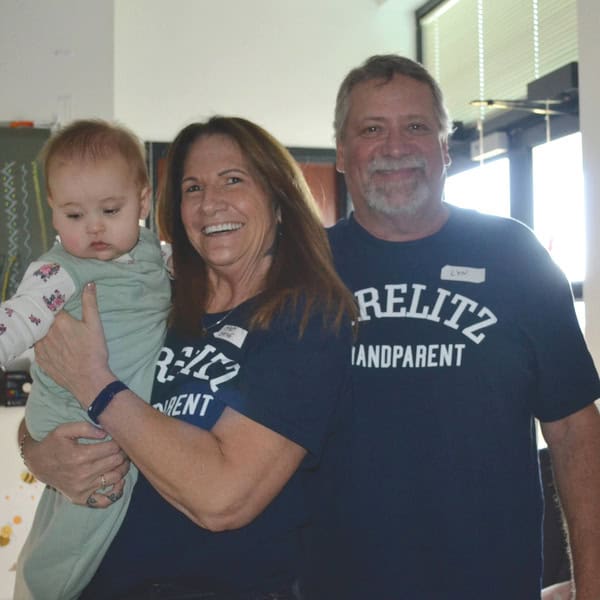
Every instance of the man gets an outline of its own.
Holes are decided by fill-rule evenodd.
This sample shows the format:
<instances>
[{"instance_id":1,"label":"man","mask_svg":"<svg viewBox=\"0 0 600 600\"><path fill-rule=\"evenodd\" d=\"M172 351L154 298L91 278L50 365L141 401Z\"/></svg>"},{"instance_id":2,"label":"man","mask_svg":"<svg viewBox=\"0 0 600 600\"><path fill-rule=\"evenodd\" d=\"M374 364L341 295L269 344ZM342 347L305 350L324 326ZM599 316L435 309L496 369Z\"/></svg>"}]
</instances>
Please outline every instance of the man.
<instances>
[{"instance_id":1,"label":"man","mask_svg":"<svg viewBox=\"0 0 600 600\"><path fill-rule=\"evenodd\" d=\"M343 537L336 554L345 559L342 574L334 571L338 598L398 600L531 600L540 598L542 503L533 417L539 418L550 449L572 551L577 600L600 598L600 417L593 401L600 397L599 380L577 324L568 282L529 230L517 222L454 208L443 202L450 124L439 87L422 66L401 56L374 56L348 74L339 90L335 115L338 170L344 173L354 208L353 214L329 230L338 272L355 295L361 313L352 356L355 393L352 440L346 451L351 474L340 501Z\"/></svg>"}]
</instances>

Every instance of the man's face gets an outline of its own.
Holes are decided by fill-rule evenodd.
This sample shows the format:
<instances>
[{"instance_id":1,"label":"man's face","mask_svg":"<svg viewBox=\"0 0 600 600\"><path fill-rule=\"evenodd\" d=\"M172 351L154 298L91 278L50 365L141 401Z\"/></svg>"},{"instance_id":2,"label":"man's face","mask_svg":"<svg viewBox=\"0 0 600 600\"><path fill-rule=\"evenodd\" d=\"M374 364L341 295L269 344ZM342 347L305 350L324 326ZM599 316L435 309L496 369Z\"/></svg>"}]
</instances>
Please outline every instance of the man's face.
<instances>
[{"instance_id":1,"label":"man's face","mask_svg":"<svg viewBox=\"0 0 600 600\"><path fill-rule=\"evenodd\" d=\"M440 128L435 114L432 94L429 85L406 76L396 75L391 81L373 80L356 84L350 95L350 105L342 137L337 143L337 169L344 173L358 219L365 225L370 218L426 216L440 210L446 167L450 162L446 140L439 135Z\"/></svg>"}]
</instances>

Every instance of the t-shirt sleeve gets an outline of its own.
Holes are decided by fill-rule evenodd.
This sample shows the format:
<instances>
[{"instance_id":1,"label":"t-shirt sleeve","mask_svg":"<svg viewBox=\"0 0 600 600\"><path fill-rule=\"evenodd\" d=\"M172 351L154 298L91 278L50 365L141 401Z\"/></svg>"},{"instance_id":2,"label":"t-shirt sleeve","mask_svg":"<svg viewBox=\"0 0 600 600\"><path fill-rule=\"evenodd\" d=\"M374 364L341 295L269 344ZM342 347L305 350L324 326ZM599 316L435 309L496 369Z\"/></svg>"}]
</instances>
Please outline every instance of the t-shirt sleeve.
<instances>
[{"instance_id":1,"label":"t-shirt sleeve","mask_svg":"<svg viewBox=\"0 0 600 600\"><path fill-rule=\"evenodd\" d=\"M572 292L568 280L543 247L536 241L531 241L526 254L525 279L527 286L522 295L525 334L533 348L538 373L536 393L532 395L532 411L541 421L553 421L564 417L583 408L600 397L600 381L575 313Z\"/></svg>"},{"instance_id":2,"label":"t-shirt sleeve","mask_svg":"<svg viewBox=\"0 0 600 600\"><path fill-rule=\"evenodd\" d=\"M29 266L14 296L0 305L0 364L4 365L17 357L46 335L54 319L55 314L61 310L66 302L74 293L75 285L69 274L59 264L37 261Z\"/></svg>"},{"instance_id":3,"label":"t-shirt sleeve","mask_svg":"<svg viewBox=\"0 0 600 600\"><path fill-rule=\"evenodd\" d=\"M317 458L327 437L338 402L347 389L350 361L350 326L343 327L339 335L324 329L320 314L310 321L302 337L299 340L295 328L275 327L268 331L258 333L247 349L239 381L240 394L235 396L231 407L248 417L277 432L300 445Z\"/></svg>"}]
</instances>

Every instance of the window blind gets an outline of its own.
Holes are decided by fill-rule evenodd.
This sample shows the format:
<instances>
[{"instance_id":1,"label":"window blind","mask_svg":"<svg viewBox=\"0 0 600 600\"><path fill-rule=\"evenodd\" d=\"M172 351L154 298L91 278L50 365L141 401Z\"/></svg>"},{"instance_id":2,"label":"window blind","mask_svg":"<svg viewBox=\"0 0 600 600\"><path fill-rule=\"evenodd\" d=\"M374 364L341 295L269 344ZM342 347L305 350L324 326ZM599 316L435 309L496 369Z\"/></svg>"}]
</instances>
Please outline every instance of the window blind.
<instances>
[{"instance_id":1,"label":"window blind","mask_svg":"<svg viewBox=\"0 0 600 600\"><path fill-rule=\"evenodd\" d=\"M472 124L480 117L489 117L492 111L468 105L471 100L496 99L526 99L528 83L570 62L578 61L576 0L445 0L418 17L421 34L421 61L440 83L452 120Z\"/></svg>"}]
</instances>

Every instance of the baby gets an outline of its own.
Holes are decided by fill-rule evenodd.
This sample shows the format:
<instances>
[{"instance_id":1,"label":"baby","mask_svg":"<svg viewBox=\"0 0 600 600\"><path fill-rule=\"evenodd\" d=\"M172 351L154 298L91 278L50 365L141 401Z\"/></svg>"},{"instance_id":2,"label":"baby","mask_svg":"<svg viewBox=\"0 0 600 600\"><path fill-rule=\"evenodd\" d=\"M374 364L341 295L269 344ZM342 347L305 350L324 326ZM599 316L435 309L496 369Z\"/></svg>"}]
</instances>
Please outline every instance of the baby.
<instances>
[{"instance_id":1,"label":"baby","mask_svg":"<svg viewBox=\"0 0 600 600\"><path fill-rule=\"evenodd\" d=\"M42 153L48 200L59 239L50 250L29 266L15 296L0 305L0 365L4 365L42 338L48 331L57 312L64 310L81 319L81 291L87 282L95 282L102 321L115 374L140 396L149 400L155 363L162 344L170 301L170 283L166 265L168 257L154 234L139 224L149 214L151 197L143 147L137 138L125 128L99 120L82 120L74 122L50 138ZM122 498L103 511L75 505L58 491L46 488L39 503L31 530L17 562L15 599L67 600L77 598L95 572L123 519L138 471L131 465ZM38 441L60 424L89 418L74 398L33 363L32 368L33 385L25 411L27 430ZM110 495L110 483L102 477L97 486Z\"/></svg>"}]
</instances>

